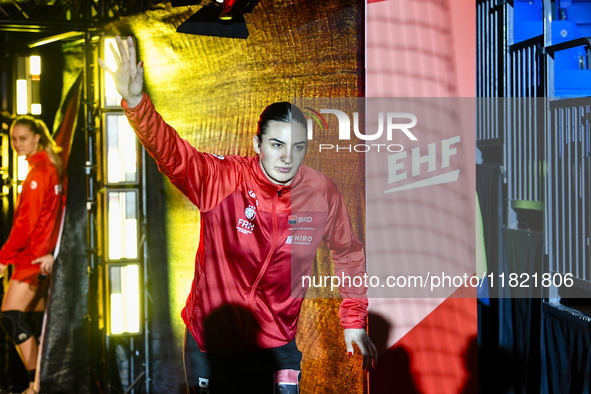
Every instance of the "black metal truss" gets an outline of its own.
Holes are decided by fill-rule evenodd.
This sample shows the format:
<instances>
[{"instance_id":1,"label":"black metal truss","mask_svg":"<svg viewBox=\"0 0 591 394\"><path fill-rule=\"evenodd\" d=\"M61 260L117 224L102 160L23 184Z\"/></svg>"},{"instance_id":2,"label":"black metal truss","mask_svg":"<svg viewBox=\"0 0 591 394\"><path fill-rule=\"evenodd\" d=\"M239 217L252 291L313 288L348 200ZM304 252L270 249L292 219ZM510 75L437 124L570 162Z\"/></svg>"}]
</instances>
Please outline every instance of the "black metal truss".
<instances>
[{"instance_id":1,"label":"black metal truss","mask_svg":"<svg viewBox=\"0 0 591 394\"><path fill-rule=\"evenodd\" d=\"M82 31L95 28L119 17L145 11L157 0L0 0L0 31L43 32Z\"/></svg>"}]
</instances>

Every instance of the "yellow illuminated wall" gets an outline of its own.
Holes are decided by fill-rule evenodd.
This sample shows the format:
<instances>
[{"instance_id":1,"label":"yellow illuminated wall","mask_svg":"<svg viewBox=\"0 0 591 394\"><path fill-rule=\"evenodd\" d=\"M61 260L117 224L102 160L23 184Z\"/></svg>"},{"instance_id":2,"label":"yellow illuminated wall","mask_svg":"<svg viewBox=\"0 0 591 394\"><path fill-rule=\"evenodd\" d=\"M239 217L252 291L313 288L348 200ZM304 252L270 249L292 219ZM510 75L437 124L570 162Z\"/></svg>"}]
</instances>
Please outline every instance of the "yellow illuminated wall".
<instances>
[{"instance_id":1,"label":"yellow illuminated wall","mask_svg":"<svg viewBox=\"0 0 591 394\"><path fill-rule=\"evenodd\" d=\"M159 112L186 139L200 150L226 155L234 154L253 155L251 139L255 133L258 116L265 106L275 101L289 101L293 97L354 97L358 95L363 55L359 51L363 34L363 6L349 1L337 2L287 1L277 2L268 0L261 3L246 18L250 36L246 40L188 35L175 32L177 26L196 12L199 6L166 8L120 20L111 27L111 33L131 34L138 39L140 58L145 64L146 89ZM302 385L302 393L364 392L365 377L361 370L360 357L347 357L338 316L339 299L315 299L305 301L299 324L298 345L304 354ZM184 329L180 316L194 273L194 260L199 238L199 211L166 180L170 304L173 328L178 346L182 344ZM364 168L359 155L339 155L322 161L309 157L305 163L333 178L344 192L358 237L364 238L364 210L363 189L350 192L347 186L351 179L363 179ZM330 259L328 251L323 247L319 252L319 259Z\"/></svg>"}]
</instances>

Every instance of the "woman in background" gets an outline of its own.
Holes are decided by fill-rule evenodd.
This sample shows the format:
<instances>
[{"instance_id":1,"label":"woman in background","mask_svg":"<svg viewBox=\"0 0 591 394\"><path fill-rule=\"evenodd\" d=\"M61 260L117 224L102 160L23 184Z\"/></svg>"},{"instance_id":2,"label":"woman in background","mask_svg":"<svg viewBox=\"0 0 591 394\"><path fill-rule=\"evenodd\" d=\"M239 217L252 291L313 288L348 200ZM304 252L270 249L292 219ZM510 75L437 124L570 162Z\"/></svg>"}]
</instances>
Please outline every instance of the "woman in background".
<instances>
[{"instance_id":1,"label":"woman in background","mask_svg":"<svg viewBox=\"0 0 591 394\"><path fill-rule=\"evenodd\" d=\"M10 131L12 146L18 156L25 155L29 166L29 171L18 198L11 232L6 242L0 250L0 276L9 264L14 264L14 272L11 278L2 303L0 321L7 334L14 342L29 375L30 385L22 394L35 394L34 384L38 352L38 340L40 336L45 303L47 276L52 270L53 260L48 254L52 253L57 241L62 197L61 177L62 163L58 154L60 149L56 145L43 122L29 116L17 117L11 126Z\"/></svg>"}]
</instances>

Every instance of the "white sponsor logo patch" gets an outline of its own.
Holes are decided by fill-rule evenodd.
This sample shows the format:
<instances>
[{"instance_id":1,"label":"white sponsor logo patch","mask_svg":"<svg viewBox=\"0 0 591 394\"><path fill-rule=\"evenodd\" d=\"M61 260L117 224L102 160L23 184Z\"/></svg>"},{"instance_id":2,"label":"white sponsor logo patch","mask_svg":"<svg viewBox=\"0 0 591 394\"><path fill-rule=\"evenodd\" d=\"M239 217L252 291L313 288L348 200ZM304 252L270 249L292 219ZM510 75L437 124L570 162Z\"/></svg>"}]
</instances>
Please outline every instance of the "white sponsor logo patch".
<instances>
[{"instance_id":1,"label":"white sponsor logo patch","mask_svg":"<svg viewBox=\"0 0 591 394\"><path fill-rule=\"evenodd\" d=\"M254 229L255 225L243 219L238 219L238 224L236 228L242 233L247 234L251 234Z\"/></svg>"},{"instance_id":2,"label":"white sponsor logo patch","mask_svg":"<svg viewBox=\"0 0 591 394\"><path fill-rule=\"evenodd\" d=\"M30 185L31 185L31 189L36 189L37 187L37 183L36 181L32 181Z\"/></svg>"},{"instance_id":3,"label":"white sponsor logo patch","mask_svg":"<svg viewBox=\"0 0 591 394\"><path fill-rule=\"evenodd\" d=\"M222 155L212 154L212 155L221 160L225 159L226 158Z\"/></svg>"},{"instance_id":4,"label":"white sponsor logo patch","mask_svg":"<svg viewBox=\"0 0 591 394\"><path fill-rule=\"evenodd\" d=\"M250 205L250 206L245 209L245 216L248 218L246 219L252 220L255 218L256 214L255 207Z\"/></svg>"},{"instance_id":5,"label":"white sponsor logo patch","mask_svg":"<svg viewBox=\"0 0 591 394\"><path fill-rule=\"evenodd\" d=\"M295 244L310 245L312 241L313 237L312 236L300 235L295 235L293 238L293 243Z\"/></svg>"}]
</instances>

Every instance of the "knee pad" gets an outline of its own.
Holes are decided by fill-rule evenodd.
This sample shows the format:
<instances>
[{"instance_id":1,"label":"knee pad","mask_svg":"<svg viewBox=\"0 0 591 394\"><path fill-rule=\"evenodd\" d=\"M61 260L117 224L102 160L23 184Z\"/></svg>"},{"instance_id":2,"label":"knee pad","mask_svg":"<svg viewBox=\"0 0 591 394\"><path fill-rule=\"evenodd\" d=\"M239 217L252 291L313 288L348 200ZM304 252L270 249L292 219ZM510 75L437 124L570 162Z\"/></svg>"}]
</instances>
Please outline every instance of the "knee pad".
<instances>
[{"instance_id":1,"label":"knee pad","mask_svg":"<svg viewBox=\"0 0 591 394\"><path fill-rule=\"evenodd\" d=\"M23 318L24 313L20 311L13 310L9 311L3 311L1 315L0 321L4 329L7 334L17 345L22 343L32 336L33 333L27 321Z\"/></svg>"},{"instance_id":2,"label":"knee pad","mask_svg":"<svg viewBox=\"0 0 591 394\"><path fill-rule=\"evenodd\" d=\"M24 312L24 318L30 329L35 338L39 341L41 334L43 326L44 312L42 311L35 311L31 312Z\"/></svg>"},{"instance_id":3,"label":"knee pad","mask_svg":"<svg viewBox=\"0 0 591 394\"><path fill-rule=\"evenodd\" d=\"M299 380L301 376L300 371L297 370L287 369L275 371L274 382L274 394L299 394Z\"/></svg>"}]
</instances>

